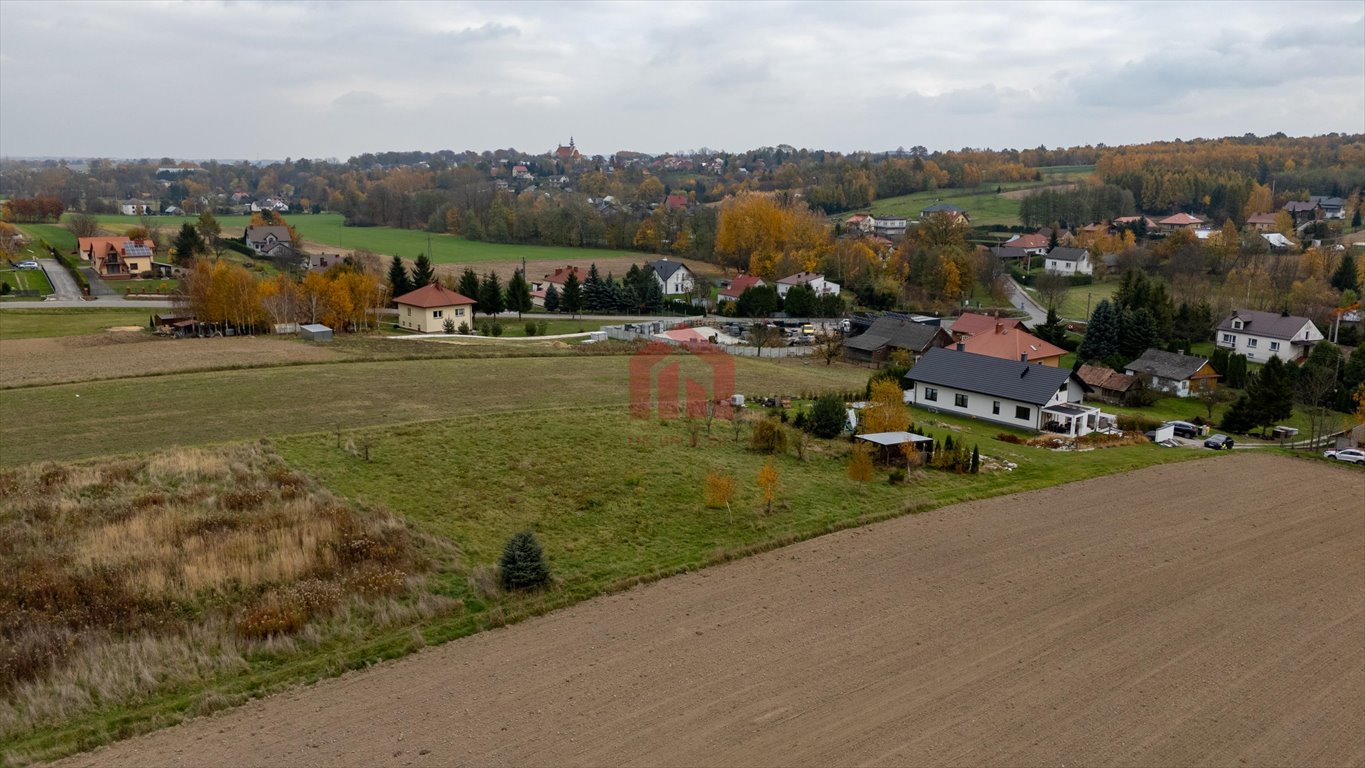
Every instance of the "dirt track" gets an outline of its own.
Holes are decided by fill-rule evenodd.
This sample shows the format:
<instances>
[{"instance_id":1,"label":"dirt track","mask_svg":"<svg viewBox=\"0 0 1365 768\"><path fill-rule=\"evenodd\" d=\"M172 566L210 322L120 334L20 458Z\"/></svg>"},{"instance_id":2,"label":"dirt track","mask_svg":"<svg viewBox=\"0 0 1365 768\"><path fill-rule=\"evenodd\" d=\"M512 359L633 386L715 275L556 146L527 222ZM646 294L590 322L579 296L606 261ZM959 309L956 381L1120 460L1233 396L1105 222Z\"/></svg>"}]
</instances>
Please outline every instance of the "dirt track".
<instances>
[{"instance_id":1,"label":"dirt track","mask_svg":"<svg viewBox=\"0 0 1365 768\"><path fill-rule=\"evenodd\" d=\"M1265 455L1230 455L950 508L838 534L591 602L514 627L471 637L403 660L132 740L68 761L80 765L738 765L1074 765L1362 765L1365 756L1365 472Z\"/></svg>"}]
</instances>

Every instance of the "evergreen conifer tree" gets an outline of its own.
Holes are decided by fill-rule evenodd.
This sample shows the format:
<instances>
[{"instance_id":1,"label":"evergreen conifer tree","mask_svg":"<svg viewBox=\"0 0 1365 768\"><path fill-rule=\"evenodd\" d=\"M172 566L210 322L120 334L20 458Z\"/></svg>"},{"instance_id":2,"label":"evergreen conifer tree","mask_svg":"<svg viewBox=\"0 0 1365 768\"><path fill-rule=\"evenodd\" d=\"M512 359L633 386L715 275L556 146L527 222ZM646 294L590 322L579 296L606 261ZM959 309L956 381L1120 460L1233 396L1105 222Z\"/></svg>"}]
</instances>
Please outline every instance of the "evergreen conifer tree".
<instances>
[{"instance_id":1,"label":"evergreen conifer tree","mask_svg":"<svg viewBox=\"0 0 1365 768\"><path fill-rule=\"evenodd\" d=\"M529 531L523 531L513 536L505 546L499 563L502 586L509 590L531 589L548 583L550 576L550 570L542 548L534 534Z\"/></svg>"},{"instance_id":2,"label":"evergreen conifer tree","mask_svg":"<svg viewBox=\"0 0 1365 768\"><path fill-rule=\"evenodd\" d=\"M422 287L435 281L435 272L432 264L425 254L421 254L416 258L411 274L411 285L414 290Z\"/></svg>"},{"instance_id":3,"label":"evergreen conifer tree","mask_svg":"<svg viewBox=\"0 0 1365 768\"><path fill-rule=\"evenodd\" d=\"M556 285L550 284L545 291L544 306L547 312L553 313L559 311L560 307L560 293Z\"/></svg>"},{"instance_id":4,"label":"evergreen conifer tree","mask_svg":"<svg viewBox=\"0 0 1365 768\"><path fill-rule=\"evenodd\" d=\"M461 275L458 284L457 290L459 294L476 302L473 311L477 312L482 311L478 304L480 296L480 282L478 276L472 268L466 268Z\"/></svg>"},{"instance_id":5,"label":"evergreen conifer tree","mask_svg":"<svg viewBox=\"0 0 1365 768\"><path fill-rule=\"evenodd\" d=\"M478 294L478 303L481 312L488 315L495 315L503 311L506 307L501 283L495 272L490 271L485 276L480 284Z\"/></svg>"},{"instance_id":6,"label":"evergreen conifer tree","mask_svg":"<svg viewBox=\"0 0 1365 768\"><path fill-rule=\"evenodd\" d=\"M517 311L519 319L523 312L529 312L533 306L530 287L522 271L518 269L514 273L506 288L506 305L508 309Z\"/></svg>"},{"instance_id":7,"label":"evergreen conifer tree","mask_svg":"<svg viewBox=\"0 0 1365 768\"><path fill-rule=\"evenodd\" d=\"M575 273L570 273L564 284L564 289L560 301L560 306L563 311L575 316L583 309L583 303L582 288Z\"/></svg>"},{"instance_id":8,"label":"evergreen conifer tree","mask_svg":"<svg viewBox=\"0 0 1365 768\"><path fill-rule=\"evenodd\" d=\"M388 278L391 285L391 297L399 297L413 290L407 271L400 257L394 255L388 274Z\"/></svg>"}]
</instances>

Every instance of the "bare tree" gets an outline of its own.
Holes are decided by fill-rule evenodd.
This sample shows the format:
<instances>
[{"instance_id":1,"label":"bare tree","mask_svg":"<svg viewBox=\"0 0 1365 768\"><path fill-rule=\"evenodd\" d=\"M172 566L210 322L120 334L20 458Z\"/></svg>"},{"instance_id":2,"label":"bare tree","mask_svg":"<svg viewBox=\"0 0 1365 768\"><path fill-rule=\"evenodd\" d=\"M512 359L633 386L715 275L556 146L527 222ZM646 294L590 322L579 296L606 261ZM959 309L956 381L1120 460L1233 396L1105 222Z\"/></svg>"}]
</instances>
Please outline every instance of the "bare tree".
<instances>
[{"instance_id":1,"label":"bare tree","mask_svg":"<svg viewBox=\"0 0 1365 768\"><path fill-rule=\"evenodd\" d=\"M1310 447L1315 445L1320 438L1329 432L1329 428L1335 426L1340 416L1325 405L1337 387L1336 372L1333 368L1320 365L1305 365L1300 370L1295 383L1295 400L1301 404L1309 418L1310 431L1309 438Z\"/></svg>"},{"instance_id":2,"label":"bare tree","mask_svg":"<svg viewBox=\"0 0 1365 768\"><path fill-rule=\"evenodd\" d=\"M1208 420L1213 422L1213 412L1219 405L1229 402L1233 399L1233 394L1224 387L1216 383L1212 383L1198 390L1194 396L1205 406Z\"/></svg>"},{"instance_id":3,"label":"bare tree","mask_svg":"<svg viewBox=\"0 0 1365 768\"><path fill-rule=\"evenodd\" d=\"M1064 275L1044 272L1035 279L1034 285L1045 309L1056 309L1065 296L1070 287L1070 282Z\"/></svg>"},{"instance_id":4,"label":"bare tree","mask_svg":"<svg viewBox=\"0 0 1365 768\"><path fill-rule=\"evenodd\" d=\"M749 331L749 343L757 349L757 356L761 357L762 349L766 346L773 346L777 344L780 338L780 332L776 327L763 323L757 323L750 326Z\"/></svg>"},{"instance_id":5,"label":"bare tree","mask_svg":"<svg viewBox=\"0 0 1365 768\"><path fill-rule=\"evenodd\" d=\"M843 340L840 334L830 331L826 331L815 338L815 353L825 361L828 367L835 360L842 356L843 350Z\"/></svg>"},{"instance_id":6,"label":"bare tree","mask_svg":"<svg viewBox=\"0 0 1365 768\"><path fill-rule=\"evenodd\" d=\"M62 217L62 223L75 237L91 237L97 234L99 227L99 222L93 215L81 213L67 215Z\"/></svg>"}]
</instances>

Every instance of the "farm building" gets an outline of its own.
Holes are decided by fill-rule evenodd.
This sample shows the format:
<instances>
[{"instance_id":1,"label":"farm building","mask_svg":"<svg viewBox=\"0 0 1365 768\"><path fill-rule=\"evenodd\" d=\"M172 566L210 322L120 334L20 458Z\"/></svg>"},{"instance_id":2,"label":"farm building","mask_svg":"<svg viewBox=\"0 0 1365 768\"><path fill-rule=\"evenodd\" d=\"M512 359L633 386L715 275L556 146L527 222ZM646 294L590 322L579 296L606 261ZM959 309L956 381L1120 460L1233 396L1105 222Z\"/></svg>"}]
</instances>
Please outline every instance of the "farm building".
<instances>
[{"instance_id":1,"label":"farm building","mask_svg":"<svg viewBox=\"0 0 1365 768\"><path fill-rule=\"evenodd\" d=\"M929 325L893 317L881 317L876 319L866 331L844 341L845 359L850 362L880 364L885 362L896 349L907 350L915 360L931 348L945 346L951 343L951 337L941 327Z\"/></svg>"},{"instance_id":2,"label":"farm building","mask_svg":"<svg viewBox=\"0 0 1365 768\"><path fill-rule=\"evenodd\" d=\"M1125 366L1125 374L1135 377L1150 377L1150 388L1181 397L1188 397L1215 385L1219 377L1206 358L1148 348L1142 355Z\"/></svg>"},{"instance_id":3,"label":"farm building","mask_svg":"<svg viewBox=\"0 0 1365 768\"><path fill-rule=\"evenodd\" d=\"M330 342L333 338L333 330L328 326L321 324L302 324L299 329L300 337L305 340L320 342Z\"/></svg>"},{"instance_id":4,"label":"farm building","mask_svg":"<svg viewBox=\"0 0 1365 768\"><path fill-rule=\"evenodd\" d=\"M1135 387L1140 386L1140 380L1136 377L1120 373L1106 366L1083 364L1077 371L1078 377L1092 389L1089 399L1115 404L1123 404Z\"/></svg>"}]
</instances>

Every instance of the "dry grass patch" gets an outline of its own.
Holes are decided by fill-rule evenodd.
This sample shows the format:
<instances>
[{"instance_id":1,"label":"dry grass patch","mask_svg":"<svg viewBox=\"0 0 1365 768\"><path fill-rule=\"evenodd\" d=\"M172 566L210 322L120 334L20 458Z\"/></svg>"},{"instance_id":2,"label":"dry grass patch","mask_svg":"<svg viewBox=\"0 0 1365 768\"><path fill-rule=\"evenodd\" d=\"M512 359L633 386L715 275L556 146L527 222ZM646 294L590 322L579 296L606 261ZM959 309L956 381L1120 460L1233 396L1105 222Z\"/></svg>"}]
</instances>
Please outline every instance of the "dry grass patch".
<instances>
[{"instance_id":1,"label":"dry grass patch","mask_svg":"<svg viewBox=\"0 0 1365 768\"><path fill-rule=\"evenodd\" d=\"M258 444L216 449L182 449L146 457L115 459L76 465L40 464L0 472L0 738L17 735L38 725L247 669L262 654L287 654L331 639L363 633L375 626L453 608L422 588L429 561L401 521L355 508L288 469L272 451Z\"/></svg>"}]
</instances>

